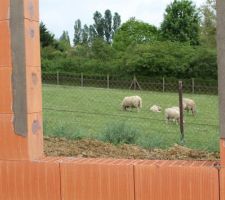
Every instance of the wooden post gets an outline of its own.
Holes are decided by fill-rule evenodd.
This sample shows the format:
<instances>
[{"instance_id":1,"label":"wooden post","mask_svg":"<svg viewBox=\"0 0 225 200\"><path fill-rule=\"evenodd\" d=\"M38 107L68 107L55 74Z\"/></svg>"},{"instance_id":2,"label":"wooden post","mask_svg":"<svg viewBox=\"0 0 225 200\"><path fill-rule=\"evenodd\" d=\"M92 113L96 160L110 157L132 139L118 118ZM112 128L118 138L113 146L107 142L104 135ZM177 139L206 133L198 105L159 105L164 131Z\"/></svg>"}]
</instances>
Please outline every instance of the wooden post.
<instances>
[{"instance_id":1,"label":"wooden post","mask_svg":"<svg viewBox=\"0 0 225 200\"><path fill-rule=\"evenodd\" d=\"M184 144L184 130L183 115L183 96L182 98L183 94L183 86L182 81L179 81L179 101L180 117L180 127L181 139L180 137L181 144Z\"/></svg>"},{"instance_id":2,"label":"wooden post","mask_svg":"<svg viewBox=\"0 0 225 200\"><path fill-rule=\"evenodd\" d=\"M83 87L84 80L83 75L83 73L81 73L81 87Z\"/></svg>"},{"instance_id":3,"label":"wooden post","mask_svg":"<svg viewBox=\"0 0 225 200\"><path fill-rule=\"evenodd\" d=\"M165 78L163 76L163 83L162 88L164 94L165 91Z\"/></svg>"},{"instance_id":4,"label":"wooden post","mask_svg":"<svg viewBox=\"0 0 225 200\"><path fill-rule=\"evenodd\" d=\"M1 135L0 144L0 160L30 160L37 159L43 156L43 142L42 109L41 74L40 51L39 18L39 12L38 10L39 4L38 0L21 1L15 0L6 1L4 0L0 2L0 11L0 45L1 43L0 52L0 131Z\"/></svg>"},{"instance_id":5,"label":"wooden post","mask_svg":"<svg viewBox=\"0 0 225 200\"><path fill-rule=\"evenodd\" d=\"M196 79L192 78L192 94L196 93L195 92L195 80Z\"/></svg>"},{"instance_id":6,"label":"wooden post","mask_svg":"<svg viewBox=\"0 0 225 200\"><path fill-rule=\"evenodd\" d=\"M109 90L109 85L111 84L109 84L110 82L109 78L109 74L107 74L107 87Z\"/></svg>"},{"instance_id":7,"label":"wooden post","mask_svg":"<svg viewBox=\"0 0 225 200\"><path fill-rule=\"evenodd\" d=\"M59 85L59 71L57 71L57 85Z\"/></svg>"},{"instance_id":8,"label":"wooden post","mask_svg":"<svg viewBox=\"0 0 225 200\"><path fill-rule=\"evenodd\" d=\"M136 84L137 80L135 74L133 78L134 86L134 92L136 89Z\"/></svg>"}]
</instances>

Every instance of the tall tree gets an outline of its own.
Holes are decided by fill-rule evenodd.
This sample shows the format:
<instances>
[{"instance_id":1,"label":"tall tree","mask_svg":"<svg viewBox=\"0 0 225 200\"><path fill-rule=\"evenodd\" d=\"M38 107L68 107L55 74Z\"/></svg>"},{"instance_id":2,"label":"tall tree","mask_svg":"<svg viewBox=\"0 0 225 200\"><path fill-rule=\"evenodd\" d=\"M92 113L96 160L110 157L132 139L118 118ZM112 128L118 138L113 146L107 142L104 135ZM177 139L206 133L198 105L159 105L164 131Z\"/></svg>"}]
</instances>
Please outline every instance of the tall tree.
<instances>
[{"instance_id":1,"label":"tall tree","mask_svg":"<svg viewBox=\"0 0 225 200\"><path fill-rule=\"evenodd\" d=\"M121 19L120 15L116 12L115 11L113 18L113 33L112 37L113 37L120 26L121 24Z\"/></svg>"},{"instance_id":2,"label":"tall tree","mask_svg":"<svg viewBox=\"0 0 225 200\"><path fill-rule=\"evenodd\" d=\"M54 46L55 43L54 34L50 33L46 27L46 26L42 21L40 24L40 36L41 46L44 47L50 46Z\"/></svg>"},{"instance_id":3,"label":"tall tree","mask_svg":"<svg viewBox=\"0 0 225 200\"><path fill-rule=\"evenodd\" d=\"M114 47L119 50L125 50L129 45L134 44L139 44L148 43L157 40L158 36L158 31L156 27L147 23L142 22L135 19L136 18L132 18L127 21L128 22L123 23L121 27L118 30L114 37L113 44Z\"/></svg>"},{"instance_id":4,"label":"tall tree","mask_svg":"<svg viewBox=\"0 0 225 200\"><path fill-rule=\"evenodd\" d=\"M96 31L93 25L90 25L89 28L89 39L88 40L89 44L93 44L92 43L94 39L97 35Z\"/></svg>"},{"instance_id":5,"label":"tall tree","mask_svg":"<svg viewBox=\"0 0 225 200\"><path fill-rule=\"evenodd\" d=\"M66 51L67 50L71 47L70 42L70 38L68 32L69 31L63 31L63 32L59 39L58 44L58 49L62 51Z\"/></svg>"},{"instance_id":6,"label":"tall tree","mask_svg":"<svg viewBox=\"0 0 225 200\"><path fill-rule=\"evenodd\" d=\"M198 10L197 10L195 4L194 6L191 0L174 0L171 4L167 6L164 16L164 19L161 25L161 29L163 38L168 39L172 41L189 42L193 45L197 45L199 44L200 24L200 19Z\"/></svg>"},{"instance_id":7,"label":"tall tree","mask_svg":"<svg viewBox=\"0 0 225 200\"><path fill-rule=\"evenodd\" d=\"M73 43L74 41L74 46L78 45L78 44L82 43L82 27L80 19L79 19L75 21L74 30L74 38Z\"/></svg>"},{"instance_id":8,"label":"tall tree","mask_svg":"<svg viewBox=\"0 0 225 200\"><path fill-rule=\"evenodd\" d=\"M201 41L204 45L205 44L210 47L216 47L216 1L214 0L206 0L206 2L201 8L201 29Z\"/></svg>"},{"instance_id":9,"label":"tall tree","mask_svg":"<svg viewBox=\"0 0 225 200\"><path fill-rule=\"evenodd\" d=\"M94 13L94 18L93 16L94 21L94 25L93 25L96 31L98 37L100 38L104 38L104 18L103 18L101 13L97 11Z\"/></svg>"},{"instance_id":10,"label":"tall tree","mask_svg":"<svg viewBox=\"0 0 225 200\"><path fill-rule=\"evenodd\" d=\"M111 43L112 35L112 16L111 11L107 9L105 12L105 14L104 18L105 16L104 23L105 21L104 25L104 29L106 41L107 43Z\"/></svg>"},{"instance_id":11,"label":"tall tree","mask_svg":"<svg viewBox=\"0 0 225 200\"><path fill-rule=\"evenodd\" d=\"M87 44L89 39L89 27L85 24L83 29L82 30L82 42L83 44Z\"/></svg>"},{"instance_id":12,"label":"tall tree","mask_svg":"<svg viewBox=\"0 0 225 200\"><path fill-rule=\"evenodd\" d=\"M59 39L60 41L64 41L69 44L70 44L70 39L68 31L63 31L63 32Z\"/></svg>"}]
</instances>

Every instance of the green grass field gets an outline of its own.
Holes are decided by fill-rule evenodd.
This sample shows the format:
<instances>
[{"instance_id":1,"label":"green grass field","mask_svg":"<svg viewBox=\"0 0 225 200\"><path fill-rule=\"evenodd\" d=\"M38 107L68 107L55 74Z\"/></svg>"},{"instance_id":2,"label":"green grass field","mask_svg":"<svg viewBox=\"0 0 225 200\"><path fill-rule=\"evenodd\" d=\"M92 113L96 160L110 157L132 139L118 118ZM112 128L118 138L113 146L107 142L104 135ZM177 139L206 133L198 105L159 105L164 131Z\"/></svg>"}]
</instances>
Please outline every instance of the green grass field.
<instances>
[{"instance_id":1,"label":"green grass field","mask_svg":"<svg viewBox=\"0 0 225 200\"><path fill-rule=\"evenodd\" d=\"M160 105L164 109L169 107L178 105L178 94L172 93L166 93L143 91L138 91L111 89L107 89L87 88L44 85L43 88L44 126L44 134L49 135L58 135L60 136L69 135L98 138L103 134L107 127L117 125L124 122L128 126L137 131L140 136L137 142L139 145L150 148L156 147L163 148L167 148L179 142L180 139L179 126L173 123L165 124L164 112L158 113L153 113L149 111L150 106L154 104ZM187 147L210 151L219 151L218 110L218 96L184 94L184 97L189 97L194 99L197 105L197 115L194 117L190 114L185 113L185 144ZM139 113L134 110L130 112L125 112L121 110L120 105L123 97L130 95L138 95L142 97L143 101L143 108Z\"/></svg>"}]
</instances>

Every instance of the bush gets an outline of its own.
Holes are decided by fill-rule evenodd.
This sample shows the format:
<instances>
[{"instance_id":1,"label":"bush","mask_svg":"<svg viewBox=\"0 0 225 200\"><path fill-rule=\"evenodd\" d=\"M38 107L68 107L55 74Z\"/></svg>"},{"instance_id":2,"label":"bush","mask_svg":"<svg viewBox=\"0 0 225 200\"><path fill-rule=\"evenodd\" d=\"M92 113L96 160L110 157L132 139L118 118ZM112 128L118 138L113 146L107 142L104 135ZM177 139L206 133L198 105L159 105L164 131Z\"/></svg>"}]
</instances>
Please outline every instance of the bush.
<instances>
[{"instance_id":1,"label":"bush","mask_svg":"<svg viewBox=\"0 0 225 200\"><path fill-rule=\"evenodd\" d=\"M113 122L115 123L108 124L105 129L102 135L99 139L103 141L112 143L116 145L119 144L136 144L140 135L138 130L135 128L124 122Z\"/></svg>"},{"instance_id":2,"label":"bush","mask_svg":"<svg viewBox=\"0 0 225 200\"><path fill-rule=\"evenodd\" d=\"M153 137L152 135L143 135L138 142L138 145L144 148L149 149L159 148L163 148L165 147L164 144L165 144L163 135L158 135Z\"/></svg>"},{"instance_id":3,"label":"bush","mask_svg":"<svg viewBox=\"0 0 225 200\"><path fill-rule=\"evenodd\" d=\"M76 129L78 130L73 130L67 127L70 127L66 124L57 124L59 125L54 124L54 127L48 127L49 124L44 123L44 134L48 136L54 137L58 137L70 139L77 140L83 139L84 138L89 136L85 136L85 134L80 131L82 130Z\"/></svg>"}]
</instances>

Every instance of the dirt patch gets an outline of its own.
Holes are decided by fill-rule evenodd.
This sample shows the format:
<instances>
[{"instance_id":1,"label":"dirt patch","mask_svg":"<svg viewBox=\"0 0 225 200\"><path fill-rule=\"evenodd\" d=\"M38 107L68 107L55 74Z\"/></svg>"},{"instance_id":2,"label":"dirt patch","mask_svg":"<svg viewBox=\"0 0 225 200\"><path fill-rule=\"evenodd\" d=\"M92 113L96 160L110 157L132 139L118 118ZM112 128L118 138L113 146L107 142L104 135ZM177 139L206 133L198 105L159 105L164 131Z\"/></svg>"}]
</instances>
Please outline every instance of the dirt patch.
<instances>
[{"instance_id":1,"label":"dirt patch","mask_svg":"<svg viewBox=\"0 0 225 200\"><path fill-rule=\"evenodd\" d=\"M160 149L144 149L140 147L133 145L125 145L127 144L117 146L107 143L102 142L97 140L84 139L80 140L70 140L62 138L56 138L44 137L44 151L47 156L69 156L91 158L110 158L141 159L154 159L173 160L177 159L182 160L209 160L214 161L219 159L219 153L212 153L190 149L176 144L172 147L168 149L164 150Z\"/></svg>"}]
</instances>

